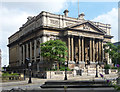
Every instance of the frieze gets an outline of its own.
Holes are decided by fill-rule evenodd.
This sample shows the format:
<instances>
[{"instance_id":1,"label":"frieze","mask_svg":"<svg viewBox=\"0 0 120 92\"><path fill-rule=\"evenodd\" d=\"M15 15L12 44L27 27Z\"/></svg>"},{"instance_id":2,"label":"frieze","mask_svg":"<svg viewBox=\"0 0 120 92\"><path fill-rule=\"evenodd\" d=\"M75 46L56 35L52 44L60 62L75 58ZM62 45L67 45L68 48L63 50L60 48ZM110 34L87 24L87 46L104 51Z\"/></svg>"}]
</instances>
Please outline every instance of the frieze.
<instances>
[{"instance_id":1,"label":"frieze","mask_svg":"<svg viewBox=\"0 0 120 92\"><path fill-rule=\"evenodd\" d=\"M59 23L57 20L50 19L50 23L56 25L60 24Z\"/></svg>"},{"instance_id":2,"label":"frieze","mask_svg":"<svg viewBox=\"0 0 120 92\"><path fill-rule=\"evenodd\" d=\"M74 24L75 23L66 22L66 26L69 26Z\"/></svg>"},{"instance_id":3,"label":"frieze","mask_svg":"<svg viewBox=\"0 0 120 92\"><path fill-rule=\"evenodd\" d=\"M83 36L86 37L94 38L103 39L103 36L102 36L98 34L95 34L82 32L73 31L75 32L70 31L66 31L65 34L68 35Z\"/></svg>"}]
</instances>

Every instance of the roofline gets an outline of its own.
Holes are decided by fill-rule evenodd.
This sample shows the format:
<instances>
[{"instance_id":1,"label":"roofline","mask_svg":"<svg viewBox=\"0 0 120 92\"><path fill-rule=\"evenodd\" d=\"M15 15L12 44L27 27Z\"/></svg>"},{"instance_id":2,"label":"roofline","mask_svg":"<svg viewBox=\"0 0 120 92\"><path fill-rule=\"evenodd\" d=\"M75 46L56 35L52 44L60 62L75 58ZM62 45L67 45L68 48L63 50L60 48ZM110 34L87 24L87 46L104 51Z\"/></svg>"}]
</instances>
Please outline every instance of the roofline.
<instances>
[{"instance_id":1,"label":"roofline","mask_svg":"<svg viewBox=\"0 0 120 92\"><path fill-rule=\"evenodd\" d=\"M70 28L75 27L79 25L81 25L85 23L89 23L97 29L98 29L102 32L103 32L104 35L106 32L98 27L90 21L88 19L87 21L77 24L75 24L68 27Z\"/></svg>"},{"instance_id":2,"label":"roofline","mask_svg":"<svg viewBox=\"0 0 120 92\"><path fill-rule=\"evenodd\" d=\"M113 38L115 36L108 35L103 36L106 38Z\"/></svg>"},{"instance_id":3,"label":"roofline","mask_svg":"<svg viewBox=\"0 0 120 92\"><path fill-rule=\"evenodd\" d=\"M104 33L100 33L88 31L86 31L78 29L66 28L66 31L68 29L69 30L80 31L84 32L93 33L97 34L104 35Z\"/></svg>"}]
</instances>

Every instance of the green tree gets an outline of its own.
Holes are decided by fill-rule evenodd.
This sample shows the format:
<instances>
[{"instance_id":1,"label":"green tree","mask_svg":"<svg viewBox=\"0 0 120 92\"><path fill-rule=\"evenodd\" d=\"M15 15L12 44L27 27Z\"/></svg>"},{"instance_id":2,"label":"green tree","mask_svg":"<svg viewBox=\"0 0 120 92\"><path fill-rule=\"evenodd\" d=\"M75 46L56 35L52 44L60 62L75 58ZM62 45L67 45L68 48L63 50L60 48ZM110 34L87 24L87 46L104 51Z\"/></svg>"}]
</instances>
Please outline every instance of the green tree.
<instances>
[{"instance_id":1,"label":"green tree","mask_svg":"<svg viewBox=\"0 0 120 92\"><path fill-rule=\"evenodd\" d=\"M60 63L65 62L65 57L67 54L67 48L66 43L60 40L50 40L46 42L41 44L40 49L41 47L41 56L43 56L45 60L47 60L50 65L52 66L55 60L56 62L57 60L57 69L61 68L60 67Z\"/></svg>"},{"instance_id":2,"label":"green tree","mask_svg":"<svg viewBox=\"0 0 120 92\"><path fill-rule=\"evenodd\" d=\"M105 53L109 53L110 58L111 58L113 63L116 64L116 63L120 64L120 45L116 46L112 43L108 42L110 43L108 43L104 45L105 51Z\"/></svg>"}]
</instances>

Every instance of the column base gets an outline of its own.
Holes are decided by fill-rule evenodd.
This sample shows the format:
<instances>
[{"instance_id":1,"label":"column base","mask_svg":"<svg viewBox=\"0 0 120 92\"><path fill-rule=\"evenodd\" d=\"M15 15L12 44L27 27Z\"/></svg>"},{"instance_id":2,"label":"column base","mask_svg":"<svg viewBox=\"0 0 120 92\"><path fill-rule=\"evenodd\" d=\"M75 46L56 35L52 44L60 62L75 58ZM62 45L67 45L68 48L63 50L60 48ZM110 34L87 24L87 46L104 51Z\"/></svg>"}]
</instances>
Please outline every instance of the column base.
<instances>
[{"instance_id":1,"label":"column base","mask_svg":"<svg viewBox=\"0 0 120 92\"><path fill-rule=\"evenodd\" d=\"M73 61L68 61L68 64L75 64L75 62Z\"/></svg>"},{"instance_id":2,"label":"column base","mask_svg":"<svg viewBox=\"0 0 120 92\"><path fill-rule=\"evenodd\" d=\"M73 61L68 61L68 68L73 69L74 69L75 65L75 62Z\"/></svg>"},{"instance_id":3,"label":"column base","mask_svg":"<svg viewBox=\"0 0 120 92\"><path fill-rule=\"evenodd\" d=\"M96 64L96 62L90 61L90 66L92 63L92 65Z\"/></svg>"},{"instance_id":4,"label":"column base","mask_svg":"<svg viewBox=\"0 0 120 92\"><path fill-rule=\"evenodd\" d=\"M79 67L80 69L84 69L85 67L85 62L83 61L79 61Z\"/></svg>"}]
</instances>

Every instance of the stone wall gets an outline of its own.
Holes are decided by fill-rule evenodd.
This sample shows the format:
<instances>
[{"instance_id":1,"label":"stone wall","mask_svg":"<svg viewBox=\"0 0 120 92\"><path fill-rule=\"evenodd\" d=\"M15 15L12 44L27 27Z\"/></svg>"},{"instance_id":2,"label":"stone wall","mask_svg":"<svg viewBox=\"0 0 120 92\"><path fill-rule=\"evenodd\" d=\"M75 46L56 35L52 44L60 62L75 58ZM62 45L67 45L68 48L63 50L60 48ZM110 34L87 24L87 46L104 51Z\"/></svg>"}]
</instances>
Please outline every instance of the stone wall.
<instances>
[{"instance_id":1,"label":"stone wall","mask_svg":"<svg viewBox=\"0 0 120 92\"><path fill-rule=\"evenodd\" d=\"M87 69L81 69L83 70L79 71L79 74L77 70L71 71L67 71L67 77L70 78L77 76L94 76L95 78L96 72L96 68L92 69L94 68L90 69L91 68ZM49 79L64 79L65 75L65 71L46 71L46 78ZM107 75L105 73L105 69L98 69L98 77L100 77L99 73L100 74ZM115 69L109 69L109 74L117 74L118 71ZM81 72L81 73L80 74L80 72Z\"/></svg>"}]
</instances>

